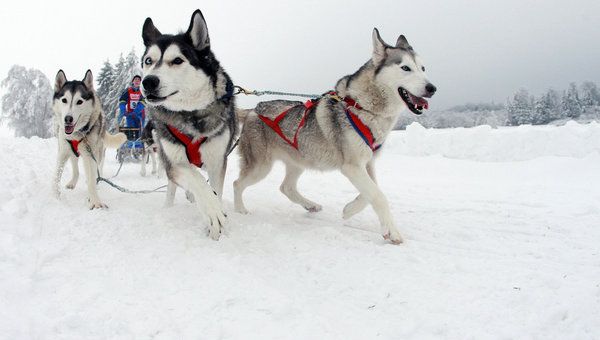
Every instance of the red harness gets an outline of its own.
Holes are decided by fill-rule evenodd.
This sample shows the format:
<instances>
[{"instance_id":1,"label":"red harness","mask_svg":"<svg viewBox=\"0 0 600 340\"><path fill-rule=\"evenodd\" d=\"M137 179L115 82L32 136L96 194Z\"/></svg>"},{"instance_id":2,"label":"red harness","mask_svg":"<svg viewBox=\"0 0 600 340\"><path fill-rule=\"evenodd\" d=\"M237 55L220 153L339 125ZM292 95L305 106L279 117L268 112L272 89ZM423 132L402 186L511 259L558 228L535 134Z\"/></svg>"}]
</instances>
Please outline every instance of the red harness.
<instances>
[{"instance_id":1,"label":"red harness","mask_svg":"<svg viewBox=\"0 0 600 340\"><path fill-rule=\"evenodd\" d=\"M200 146L207 140L207 137L201 137L198 141L193 142L193 138L185 134L174 127L169 125L166 126L168 130L176 140L180 142L185 148L187 157L189 162L201 169L203 163L200 150Z\"/></svg>"},{"instance_id":2,"label":"red harness","mask_svg":"<svg viewBox=\"0 0 600 340\"><path fill-rule=\"evenodd\" d=\"M298 151L298 141L297 137L300 130L304 125L306 120L306 117L311 107L313 107L314 103L312 100L309 100L303 104L305 108L302 118L294 135L294 140L292 141L285 136L281 129L279 125L280 121L286 116L291 108L281 113L273 120L269 118L262 115L257 116L285 141Z\"/></svg>"},{"instance_id":3,"label":"red harness","mask_svg":"<svg viewBox=\"0 0 600 340\"><path fill-rule=\"evenodd\" d=\"M342 98L346 105L345 113L351 124L355 130L373 152L377 151L381 146L381 144L375 145L375 139L370 129L357 115L350 111L351 106L360 110L362 108L356 101L349 97ZM281 113L274 120L262 115L257 116L276 133L286 142L298 151L298 136L300 129L305 125L307 114L317 101L310 100L304 103L305 108L304 113L296 130L293 141L285 136L279 125L280 121L286 116L291 108ZM337 92L329 92L328 94L332 96L337 96Z\"/></svg>"},{"instance_id":4,"label":"red harness","mask_svg":"<svg viewBox=\"0 0 600 340\"><path fill-rule=\"evenodd\" d=\"M74 156L79 157L80 154L78 150L78 146L80 142L81 141L75 140L67 140L70 145L72 152L76 155Z\"/></svg>"}]
</instances>

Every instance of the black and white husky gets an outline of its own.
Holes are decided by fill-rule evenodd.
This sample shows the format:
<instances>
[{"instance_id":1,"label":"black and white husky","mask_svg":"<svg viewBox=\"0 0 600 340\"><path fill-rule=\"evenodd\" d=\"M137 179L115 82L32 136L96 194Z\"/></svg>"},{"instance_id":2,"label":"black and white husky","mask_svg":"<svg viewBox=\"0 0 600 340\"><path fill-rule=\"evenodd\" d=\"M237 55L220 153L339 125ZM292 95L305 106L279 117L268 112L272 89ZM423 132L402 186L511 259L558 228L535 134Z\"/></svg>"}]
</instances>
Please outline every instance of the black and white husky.
<instances>
[{"instance_id":1,"label":"black and white husky","mask_svg":"<svg viewBox=\"0 0 600 340\"><path fill-rule=\"evenodd\" d=\"M209 236L214 239L218 239L226 219L220 200L222 193L227 161L226 155L233 145L238 129L235 113L232 82L211 51L207 26L200 9L193 13L187 32L175 35L161 34L149 17L144 23L142 35L146 49L142 58L143 77L142 89L152 116L162 163L166 171L169 180L166 205L172 205L177 184L191 192L195 198L196 203L209 219ZM205 169L208 174L209 184L205 179L197 168Z\"/></svg>"},{"instance_id":2,"label":"black and white husky","mask_svg":"<svg viewBox=\"0 0 600 340\"><path fill-rule=\"evenodd\" d=\"M361 193L343 209L343 217L348 218L362 210L370 203L378 216L384 238L396 244L402 242L402 238L394 225L388 202L375 180L374 159L380 153L379 149L396 123L400 111L407 107L416 115L429 105L424 97L431 97L437 88L428 81L422 62L404 36L400 36L394 46L388 45L381 39L378 30L374 29L372 34L373 48L372 58L356 72L340 79L337 83L335 91L325 95L320 100L304 103L279 100L259 103L245 119L239 143L241 159L239 179L234 182L235 210L241 213L248 213L242 199L243 191L249 186L258 182L268 174L275 160L282 160L286 166L286 175L279 189L292 201L312 212L321 210L321 206L301 195L297 189L297 180L306 168L322 170L340 170Z\"/></svg>"},{"instance_id":3,"label":"black and white husky","mask_svg":"<svg viewBox=\"0 0 600 340\"><path fill-rule=\"evenodd\" d=\"M58 142L58 153L54 184L55 196L60 197L60 181L66 160L71 159L72 171L72 177L65 187L72 190L77 183L79 175L78 164L78 157L82 158L86 175L89 205L90 209L107 207L100 199L97 192L96 179L99 172L101 175L105 154L105 147L117 148L126 141L126 136L122 133L112 135L106 132L105 119L101 106L100 100L94 89L92 72L88 69L82 81L67 81L64 71L60 70L56 75L53 100L53 110L55 114L55 131Z\"/></svg>"}]
</instances>

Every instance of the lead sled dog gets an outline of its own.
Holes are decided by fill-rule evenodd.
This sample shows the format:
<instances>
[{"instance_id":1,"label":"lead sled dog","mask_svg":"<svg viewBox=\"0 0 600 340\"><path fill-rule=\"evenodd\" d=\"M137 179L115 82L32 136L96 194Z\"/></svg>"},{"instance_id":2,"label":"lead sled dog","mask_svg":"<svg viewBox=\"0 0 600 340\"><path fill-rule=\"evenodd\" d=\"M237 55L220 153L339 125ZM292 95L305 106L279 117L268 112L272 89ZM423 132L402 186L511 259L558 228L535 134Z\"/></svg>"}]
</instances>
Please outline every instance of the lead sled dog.
<instances>
[{"instance_id":1,"label":"lead sled dog","mask_svg":"<svg viewBox=\"0 0 600 340\"><path fill-rule=\"evenodd\" d=\"M378 216L383 237L395 244L403 242L401 236L394 224L387 199L375 181L374 159L380 154L379 148L395 125L400 111L406 107L415 114L421 114L428 106L427 99L435 93L436 87L427 80L423 63L402 34L394 46L388 45L381 39L378 30L374 29L372 34L373 50L371 59L353 74L340 78L335 87L335 92L328 93L318 100L305 103L280 100L260 102L245 118L239 142L240 166L240 176L234 183L234 202L236 212L248 213L241 197L245 189L263 179L269 172L275 159L283 161L286 167L286 175L280 187L281 192L293 202L312 212L321 211L321 206L300 194L297 189L298 178L306 168L321 170L340 170L361 193L343 209L343 217L348 218L361 211L370 203Z\"/></svg>"},{"instance_id":2,"label":"lead sled dog","mask_svg":"<svg viewBox=\"0 0 600 340\"><path fill-rule=\"evenodd\" d=\"M82 158L86 177L88 196L89 209L102 208L108 208L98 197L96 178L102 171L106 147L117 148L126 141L126 137L122 132L115 135L107 133L105 119L100 100L93 87L93 76L91 70L87 71L82 81L73 80L68 81L63 71L59 70L56 76L52 108L55 114L55 131L58 142L58 152L56 169L53 183L55 195L60 197L60 182L66 161L70 159L72 167L72 177L66 185L66 189L73 189L76 185L79 176L78 159Z\"/></svg>"},{"instance_id":3,"label":"lead sled dog","mask_svg":"<svg viewBox=\"0 0 600 340\"><path fill-rule=\"evenodd\" d=\"M142 89L151 114L157 139L160 158L168 177L166 206L173 204L176 186L180 186L192 193L199 208L208 218L209 222L208 230L209 236L215 240L219 238L226 220L220 201L227 162L227 153L233 146L238 133L238 125L235 113L233 91L233 84L211 51L207 25L199 9L193 13L187 32L175 35L162 34L154 25L151 19L147 18L143 26L142 35L146 49L142 58L142 68L143 72ZM209 184L197 169L205 169L208 174Z\"/></svg>"}]
</instances>

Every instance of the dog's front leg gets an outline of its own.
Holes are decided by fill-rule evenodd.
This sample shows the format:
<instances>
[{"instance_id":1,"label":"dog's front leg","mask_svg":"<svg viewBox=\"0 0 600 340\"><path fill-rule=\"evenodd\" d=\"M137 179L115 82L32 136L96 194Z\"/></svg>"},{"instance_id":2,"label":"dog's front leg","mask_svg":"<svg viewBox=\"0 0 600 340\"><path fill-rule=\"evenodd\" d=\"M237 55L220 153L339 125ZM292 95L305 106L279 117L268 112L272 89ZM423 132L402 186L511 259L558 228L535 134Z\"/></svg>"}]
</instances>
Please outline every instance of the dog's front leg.
<instances>
[{"instance_id":1,"label":"dog's front leg","mask_svg":"<svg viewBox=\"0 0 600 340\"><path fill-rule=\"evenodd\" d=\"M394 225L390 210L388 201L375 182L371 178L368 173L365 166L347 165L343 165L341 171L359 191L372 205L379 219L382 229L382 234L385 239L389 239L392 243L397 244L402 243L402 238Z\"/></svg>"},{"instance_id":2,"label":"dog's front leg","mask_svg":"<svg viewBox=\"0 0 600 340\"><path fill-rule=\"evenodd\" d=\"M355 199L347 204L346 205L343 210L343 218L347 219L360 212L367 206L369 202L367 198L363 194L359 194ZM375 172L373 159L367 163L366 168L367 172L373 181L377 183L375 176Z\"/></svg>"},{"instance_id":3,"label":"dog's front leg","mask_svg":"<svg viewBox=\"0 0 600 340\"><path fill-rule=\"evenodd\" d=\"M97 190L97 186L96 181L98 174L97 169L98 165L94 159L92 159L91 154L87 153L82 153L83 162L84 170L86 174L86 178L88 193L89 205L90 209L103 208L108 208L108 206L100 201Z\"/></svg>"},{"instance_id":4,"label":"dog's front leg","mask_svg":"<svg viewBox=\"0 0 600 340\"><path fill-rule=\"evenodd\" d=\"M226 222L226 217L216 193L197 169L190 166L180 165L174 167L168 172L169 178L183 188L192 192L196 199L196 203L207 216L209 220L209 235L213 240L218 240Z\"/></svg>"},{"instance_id":5,"label":"dog's front leg","mask_svg":"<svg viewBox=\"0 0 600 340\"><path fill-rule=\"evenodd\" d=\"M72 176L70 181L66 184L66 188L69 189L74 189L78 181L79 175L78 158L76 157L71 156L70 158L72 170Z\"/></svg>"},{"instance_id":6,"label":"dog's front leg","mask_svg":"<svg viewBox=\"0 0 600 340\"><path fill-rule=\"evenodd\" d=\"M60 198L60 182L66 161L69 156L67 152L61 152L60 148L59 151L57 158L57 163L56 167L55 176L53 180L53 185L54 191L53 189L56 199Z\"/></svg>"}]
</instances>

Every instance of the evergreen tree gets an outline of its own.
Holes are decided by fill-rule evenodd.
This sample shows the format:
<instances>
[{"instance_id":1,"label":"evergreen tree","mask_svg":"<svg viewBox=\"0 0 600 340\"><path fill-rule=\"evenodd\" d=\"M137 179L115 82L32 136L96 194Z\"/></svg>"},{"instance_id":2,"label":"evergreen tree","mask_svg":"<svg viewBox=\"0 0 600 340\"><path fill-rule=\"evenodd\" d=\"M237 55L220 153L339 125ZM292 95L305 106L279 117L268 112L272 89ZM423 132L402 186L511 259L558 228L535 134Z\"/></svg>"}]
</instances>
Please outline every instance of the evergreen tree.
<instances>
[{"instance_id":1,"label":"evergreen tree","mask_svg":"<svg viewBox=\"0 0 600 340\"><path fill-rule=\"evenodd\" d=\"M589 113L596 113L600 112L600 93L595 83L587 81L589 82L584 82L581 86L581 102L584 112Z\"/></svg>"},{"instance_id":2,"label":"evergreen tree","mask_svg":"<svg viewBox=\"0 0 600 340\"><path fill-rule=\"evenodd\" d=\"M532 97L526 89L519 89L514 95L512 100L509 100L507 105L508 117L508 124L511 125L532 124L534 121L534 102Z\"/></svg>"},{"instance_id":3,"label":"evergreen tree","mask_svg":"<svg viewBox=\"0 0 600 340\"><path fill-rule=\"evenodd\" d=\"M34 69L27 69L23 66L13 65L9 71L7 77L0 84L8 89L2 98L2 113L0 120L7 122L9 127L13 129L17 137L26 137L37 136L43 138L47 138L51 136L53 132L53 113L51 105L51 101L53 96L53 91L48 79L40 70Z\"/></svg>"},{"instance_id":4,"label":"evergreen tree","mask_svg":"<svg viewBox=\"0 0 600 340\"><path fill-rule=\"evenodd\" d=\"M103 66L98 75L97 79L98 85L97 89L97 93L100 98L102 102L103 111L108 114L110 109L108 101L109 101L109 95L113 82L114 84L115 71L109 60L106 60Z\"/></svg>"},{"instance_id":5,"label":"evergreen tree","mask_svg":"<svg viewBox=\"0 0 600 340\"><path fill-rule=\"evenodd\" d=\"M568 118L577 118L581 115L582 111L582 107L581 102L577 88L576 83L571 83L568 89L565 93L562 100L562 106L565 113Z\"/></svg>"}]
</instances>

